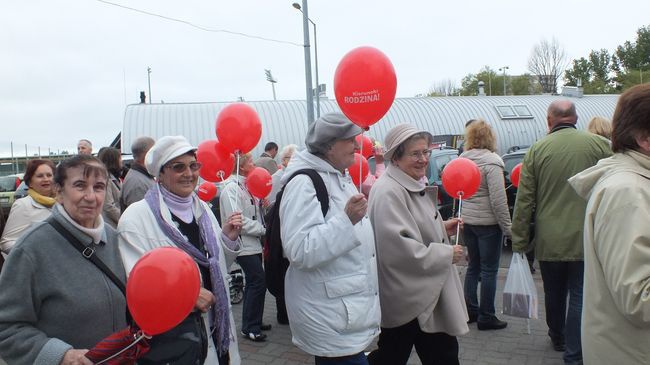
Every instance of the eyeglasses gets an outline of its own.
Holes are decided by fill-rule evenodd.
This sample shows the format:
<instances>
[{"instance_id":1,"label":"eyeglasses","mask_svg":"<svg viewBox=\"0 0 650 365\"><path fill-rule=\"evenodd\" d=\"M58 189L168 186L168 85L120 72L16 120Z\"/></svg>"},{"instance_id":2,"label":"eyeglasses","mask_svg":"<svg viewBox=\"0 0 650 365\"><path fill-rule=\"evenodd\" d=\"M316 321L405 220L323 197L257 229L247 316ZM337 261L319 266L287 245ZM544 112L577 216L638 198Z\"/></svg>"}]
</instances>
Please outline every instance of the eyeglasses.
<instances>
[{"instance_id":1,"label":"eyeglasses","mask_svg":"<svg viewBox=\"0 0 650 365\"><path fill-rule=\"evenodd\" d=\"M192 172L195 172L199 170L202 166L202 164L196 161L195 161L193 162L192 162L188 165L184 163L180 162L177 162L169 165L165 165L166 168L171 168L174 172L178 173L182 173L186 171L188 167L189 167Z\"/></svg>"},{"instance_id":2,"label":"eyeglasses","mask_svg":"<svg viewBox=\"0 0 650 365\"><path fill-rule=\"evenodd\" d=\"M417 161L421 161L425 159L429 159L432 153L432 149L428 149L426 150L413 152L407 155L410 159Z\"/></svg>"}]
</instances>

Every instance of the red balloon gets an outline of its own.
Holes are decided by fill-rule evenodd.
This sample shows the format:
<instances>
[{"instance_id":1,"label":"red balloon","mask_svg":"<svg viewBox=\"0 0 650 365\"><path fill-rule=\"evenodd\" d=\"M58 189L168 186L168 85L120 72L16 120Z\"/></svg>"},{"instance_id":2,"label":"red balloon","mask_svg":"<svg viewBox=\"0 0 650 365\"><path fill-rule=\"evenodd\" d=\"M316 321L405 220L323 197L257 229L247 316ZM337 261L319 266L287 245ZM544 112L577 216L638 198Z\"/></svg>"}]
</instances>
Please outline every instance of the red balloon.
<instances>
[{"instance_id":1,"label":"red balloon","mask_svg":"<svg viewBox=\"0 0 650 365\"><path fill-rule=\"evenodd\" d=\"M355 140L357 144L357 145L362 146L362 155L367 159L368 159L374 155L373 144L371 139L364 135L360 134L355 137ZM360 152L361 150L357 148L355 152Z\"/></svg>"},{"instance_id":2,"label":"red balloon","mask_svg":"<svg viewBox=\"0 0 650 365\"><path fill-rule=\"evenodd\" d=\"M200 175L205 181L216 182L223 181L231 175L235 162L234 155L222 147L218 141L214 140L207 140L199 144L197 152L197 161L202 164Z\"/></svg>"},{"instance_id":3,"label":"red balloon","mask_svg":"<svg viewBox=\"0 0 650 365\"><path fill-rule=\"evenodd\" d=\"M197 194L202 201L207 202L211 201L216 195L217 191L217 189L216 185L212 182L210 182L206 181L199 186Z\"/></svg>"},{"instance_id":4,"label":"red balloon","mask_svg":"<svg viewBox=\"0 0 650 365\"><path fill-rule=\"evenodd\" d=\"M261 199L266 198L272 190L272 178L269 172L265 169L261 167L255 167L246 177L246 186L249 192L254 196Z\"/></svg>"},{"instance_id":5,"label":"red balloon","mask_svg":"<svg viewBox=\"0 0 650 365\"><path fill-rule=\"evenodd\" d=\"M355 185L358 186L360 183L359 179L361 178L361 182L365 180L370 171L368 162L366 158L362 156L358 153L355 153L354 161L353 164L348 167L348 171Z\"/></svg>"},{"instance_id":6,"label":"red balloon","mask_svg":"<svg viewBox=\"0 0 650 365\"><path fill-rule=\"evenodd\" d=\"M519 185L521 171L523 163L518 163L512 170L510 177L510 180L512 184L516 187L520 186Z\"/></svg>"},{"instance_id":7,"label":"red balloon","mask_svg":"<svg viewBox=\"0 0 650 365\"><path fill-rule=\"evenodd\" d=\"M238 151L243 154L250 152L259 142L261 135L261 121L256 111L251 107L244 103L233 103L222 109L218 115L216 121L216 134L219 141L228 151L233 152Z\"/></svg>"},{"instance_id":8,"label":"red balloon","mask_svg":"<svg viewBox=\"0 0 650 365\"><path fill-rule=\"evenodd\" d=\"M155 335L165 332L179 324L194 308L200 290L200 278L197 265L191 257L181 249L173 247L162 247L150 251L140 258L131 270L127 283L126 294L128 308L137 325L148 335Z\"/></svg>"},{"instance_id":9,"label":"red balloon","mask_svg":"<svg viewBox=\"0 0 650 365\"><path fill-rule=\"evenodd\" d=\"M479 168L474 162L466 158L460 157L448 163L444 168L442 172L442 184L447 193L452 197L466 199L474 195L479 188L481 179Z\"/></svg>"},{"instance_id":10,"label":"red balloon","mask_svg":"<svg viewBox=\"0 0 650 365\"><path fill-rule=\"evenodd\" d=\"M395 98L397 83L394 67L386 55L376 48L370 47L359 47L346 54L339 63L335 72L334 81L335 96L338 104L343 113L353 122L364 129L374 124L382 118L390 108Z\"/></svg>"}]
</instances>

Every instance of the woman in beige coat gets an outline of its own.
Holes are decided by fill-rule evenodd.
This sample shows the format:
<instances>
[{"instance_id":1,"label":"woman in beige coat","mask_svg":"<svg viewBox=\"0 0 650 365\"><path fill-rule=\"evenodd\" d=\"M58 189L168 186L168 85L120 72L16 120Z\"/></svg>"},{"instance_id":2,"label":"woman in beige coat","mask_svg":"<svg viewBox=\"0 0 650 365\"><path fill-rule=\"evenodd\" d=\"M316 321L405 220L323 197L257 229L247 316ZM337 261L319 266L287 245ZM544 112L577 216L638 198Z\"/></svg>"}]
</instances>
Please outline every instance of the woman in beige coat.
<instances>
[{"instance_id":1,"label":"woman in beige coat","mask_svg":"<svg viewBox=\"0 0 650 365\"><path fill-rule=\"evenodd\" d=\"M461 282L455 265L463 256L463 247L451 245L448 234L456 230L458 219L443 221L434 203L437 199L437 188L424 186L419 182L425 175L431 151L429 147L433 137L427 132L419 131L409 124L401 124L390 130L385 139L386 150L385 157L390 163L385 172L372 187L369 204L369 212L376 239L381 313L381 332L378 344L379 348L369 355L369 364L384 364L397 365L406 364L414 345L422 364L458 364L458 344L456 336L468 333L467 316Z\"/></svg>"}]
</instances>

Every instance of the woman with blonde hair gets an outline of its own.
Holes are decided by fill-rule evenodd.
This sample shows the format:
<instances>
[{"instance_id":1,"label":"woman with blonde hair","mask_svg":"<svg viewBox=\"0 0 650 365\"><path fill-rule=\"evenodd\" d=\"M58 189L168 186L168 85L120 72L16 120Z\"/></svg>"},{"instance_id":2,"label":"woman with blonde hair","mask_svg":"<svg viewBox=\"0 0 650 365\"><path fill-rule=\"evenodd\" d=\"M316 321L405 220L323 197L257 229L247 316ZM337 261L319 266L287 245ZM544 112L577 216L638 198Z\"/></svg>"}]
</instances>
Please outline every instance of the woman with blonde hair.
<instances>
[{"instance_id":1,"label":"woman with blonde hair","mask_svg":"<svg viewBox=\"0 0 650 365\"><path fill-rule=\"evenodd\" d=\"M256 169L251 153L240 155L239 169L235 166L233 173L226 183L220 198L220 210L222 221L234 212L241 212L243 222L240 236L242 247L241 251L236 260L244 272L246 283L243 300L241 333L246 339L257 342L264 341L266 337L261 330L269 330L271 326L262 324L262 320L266 290L265 275L262 263L262 246L261 237L267 232L262 222L262 211L259 199L253 196L246 187L246 179L249 173Z\"/></svg>"},{"instance_id":2,"label":"woman with blonde hair","mask_svg":"<svg viewBox=\"0 0 650 365\"><path fill-rule=\"evenodd\" d=\"M607 119L602 117L595 117L591 119L588 125L588 132L599 135L609 140L611 139L612 131L612 126L611 122Z\"/></svg>"},{"instance_id":3,"label":"woman with blonde hair","mask_svg":"<svg viewBox=\"0 0 650 365\"><path fill-rule=\"evenodd\" d=\"M481 183L478 191L463 204L464 242L467 248L469 261L464 285L465 297L470 322L476 322L479 330L501 329L506 327L507 323L498 319L495 314L495 301L497 274L500 260L502 236L511 236L511 220L508 209L504 178L504 162L496 152L496 136L491 126L483 120L477 119L466 127L465 151L460 156L471 160L478 165L481 175ZM480 303L477 296L479 276L481 281Z\"/></svg>"}]
</instances>

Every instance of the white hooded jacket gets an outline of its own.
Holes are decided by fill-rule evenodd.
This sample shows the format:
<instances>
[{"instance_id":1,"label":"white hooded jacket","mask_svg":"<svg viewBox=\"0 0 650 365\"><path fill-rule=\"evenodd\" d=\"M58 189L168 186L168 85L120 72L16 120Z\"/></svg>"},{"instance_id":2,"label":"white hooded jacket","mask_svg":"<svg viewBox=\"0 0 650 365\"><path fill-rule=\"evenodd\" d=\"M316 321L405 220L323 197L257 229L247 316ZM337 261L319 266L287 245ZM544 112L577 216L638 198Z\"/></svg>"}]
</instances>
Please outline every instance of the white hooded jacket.
<instances>
[{"instance_id":1,"label":"white hooded jacket","mask_svg":"<svg viewBox=\"0 0 650 365\"><path fill-rule=\"evenodd\" d=\"M285 280L285 298L294 344L312 355L328 357L339 357L358 353L367 348L379 333L380 313L374 235L369 219L364 218L354 226L344 211L345 205L352 196L358 193L349 176L341 174L327 162L305 150L294 155L281 180L283 186L297 170L308 168L317 170L324 181L329 195L329 209L325 218L322 213L312 180L306 175L297 176L288 183L284 191L280 207L281 233L284 253L290 263Z\"/></svg>"}]
</instances>

